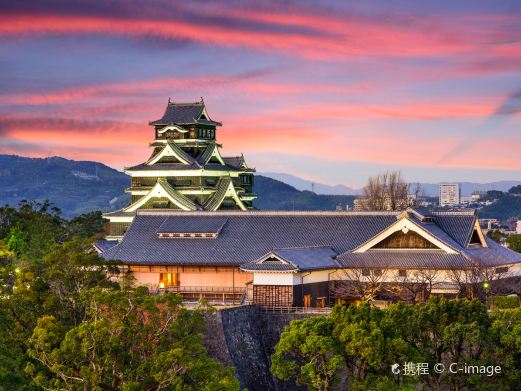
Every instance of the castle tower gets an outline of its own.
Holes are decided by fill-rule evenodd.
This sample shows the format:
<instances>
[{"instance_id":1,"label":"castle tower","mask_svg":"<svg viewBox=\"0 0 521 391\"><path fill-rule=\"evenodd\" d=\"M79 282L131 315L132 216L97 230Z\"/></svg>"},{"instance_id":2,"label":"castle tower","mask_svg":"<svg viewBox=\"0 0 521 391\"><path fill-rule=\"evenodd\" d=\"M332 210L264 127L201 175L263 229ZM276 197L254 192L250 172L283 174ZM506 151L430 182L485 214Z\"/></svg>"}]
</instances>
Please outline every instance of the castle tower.
<instances>
[{"instance_id":1,"label":"castle tower","mask_svg":"<svg viewBox=\"0 0 521 391\"><path fill-rule=\"evenodd\" d=\"M110 222L110 233L108 238L118 239L122 237L138 209L162 209L192 211L247 210L252 208L252 202L256 197L253 193L253 174L255 170L248 167L243 156L229 157L222 157L220 151L221 145L216 142L216 132L221 123L211 119L207 111L203 99L199 102L191 103L176 103L169 100L164 115L159 120L148 122L154 129L155 140L150 145L152 152L150 158L142 164L125 168L125 172L131 176L131 186L125 190L131 194L131 204L119 211L103 214Z\"/></svg>"}]
</instances>

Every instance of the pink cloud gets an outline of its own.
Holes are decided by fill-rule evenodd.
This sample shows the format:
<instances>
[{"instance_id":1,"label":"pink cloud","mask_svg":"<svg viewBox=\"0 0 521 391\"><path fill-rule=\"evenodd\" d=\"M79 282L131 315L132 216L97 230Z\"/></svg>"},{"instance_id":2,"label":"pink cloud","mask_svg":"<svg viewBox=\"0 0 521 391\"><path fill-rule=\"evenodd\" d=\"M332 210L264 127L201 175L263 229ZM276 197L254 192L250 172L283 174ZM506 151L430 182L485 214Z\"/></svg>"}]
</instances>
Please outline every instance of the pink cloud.
<instances>
[{"instance_id":1,"label":"pink cloud","mask_svg":"<svg viewBox=\"0 0 521 391\"><path fill-rule=\"evenodd\" d=\"M354 18L343 19L339 17L304 14L287 15L277 14L273 15L260 13L255 18L272 23L286 23L313 28L318 32L302 34L291 32L278 32L268 29L260 31L225 25L208 24L201 28L200 24L186 20L168 20L82 16L68 16L45 14L6 13L0 17L0 36L22 35L69 34L73 33L90 34L111 34L141 37L151 36L168 39L186 39L208 45L218 45L231 48L244 47L253 49L301 56L306 58L323 60L346 59L356 56L427 56L460 52L475 49L478 45L463 33L456 32L446 33L439 33L413 23L405 24L397 24L384 23L380 20ZM251 19L253 14L243 13L238 14Z\"/></svg>"}]
</instances>

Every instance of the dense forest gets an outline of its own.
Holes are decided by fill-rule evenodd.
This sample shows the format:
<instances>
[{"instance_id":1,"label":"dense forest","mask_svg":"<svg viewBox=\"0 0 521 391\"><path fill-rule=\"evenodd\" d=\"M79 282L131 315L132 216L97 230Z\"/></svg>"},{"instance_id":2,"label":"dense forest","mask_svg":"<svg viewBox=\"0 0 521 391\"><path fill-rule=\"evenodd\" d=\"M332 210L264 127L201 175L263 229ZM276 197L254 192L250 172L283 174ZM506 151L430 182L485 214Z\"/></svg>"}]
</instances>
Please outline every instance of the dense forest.
<instances>
[{"instance_id":1,"label":"dense forest","mask_svg":"<svg viewBox=\"0 0 521 391\"><path fill-rule=\"evenodd\" d=\"M428 303L411 305L394 304L385 309L379 309L366 303L359 306L336 306L330 316L319 316L293 321L283 332L272 359L271 371L276 377L286 380L292 379L312 390L380 390L384 391L401 390L518 390L521 383L521 311L518 297L514 304L518 308L498 309L489 314L484 304L476 300L448 300L434 296Z\"/></svg>"},{"instance_id":2,"label":"dense forest","mask_svg":"<svg viewBox=\"0 0 521 391\"><path fill-rule=\"evenodd\" d=\"M68 221L61 218L59 211L48 204L23 202L18 208L0 207L0 390L239 390L239 383L233 374L233 370L208 357L203 340L204 321L200 311L184 309L179 296L172 294L150 295L146 289L133 286L132 280L121 275L117 283L113 277L119 272L115 264L107 264L93 251L92 241L102 229L101 213L93 212Z\"/></svg>"}]
</instances>

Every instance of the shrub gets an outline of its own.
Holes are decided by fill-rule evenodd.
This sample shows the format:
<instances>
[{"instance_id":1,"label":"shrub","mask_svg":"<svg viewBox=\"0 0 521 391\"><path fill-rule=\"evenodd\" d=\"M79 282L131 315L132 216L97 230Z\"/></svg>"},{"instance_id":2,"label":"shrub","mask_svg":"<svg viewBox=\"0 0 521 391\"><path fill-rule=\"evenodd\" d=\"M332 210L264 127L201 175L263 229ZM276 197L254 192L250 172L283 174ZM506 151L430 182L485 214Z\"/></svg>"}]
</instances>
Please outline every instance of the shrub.
<instances>
[{"instance_id":1,"label":"shrub","mask_svg":"<svg viewBox=\"0 0 521 391\"><path fill-rule=\"evenodd\" d=\"M515 295L511 295L513 296L495 296L494 299L494 307L500 309L512 308L516 308L520 306L520 300L519 296Z\"/></svg>"}]
</instances>

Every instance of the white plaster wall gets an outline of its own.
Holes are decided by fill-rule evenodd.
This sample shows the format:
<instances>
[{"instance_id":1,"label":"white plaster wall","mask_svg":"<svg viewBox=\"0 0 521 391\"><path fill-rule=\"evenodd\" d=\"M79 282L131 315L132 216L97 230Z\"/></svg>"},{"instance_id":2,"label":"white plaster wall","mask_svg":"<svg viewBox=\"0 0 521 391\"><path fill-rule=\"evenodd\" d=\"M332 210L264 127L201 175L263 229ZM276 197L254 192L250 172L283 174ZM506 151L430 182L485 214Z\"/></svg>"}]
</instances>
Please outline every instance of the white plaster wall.
<instances>
[{"instance_id":1,"label":"white plaster wall","mask_svg":"<svg viewBox=\"0 0 521 391\"><path fill-rule=\"evenodd\" d=\"M254 285L295 285L294 278L295 273L289 272L273 272L269 273L263 272L255 272L254 274L253 281ZM300 284L300 279L299 279L297 283Z\"/></svg>"},{"instance_id":2,"label":"white plaster wall","mask_svg":"<svg viewBox=\"0 0 521 391\"><path fill-rule=\"evenodd\" d=\"M331 280L333 275L331 274L330 276L330 273L334 272L334 269L331 269L327 270L320 270L304 273L302 273L303 279L304 284L320 282Z\"/></svg>"}]
</instances>

